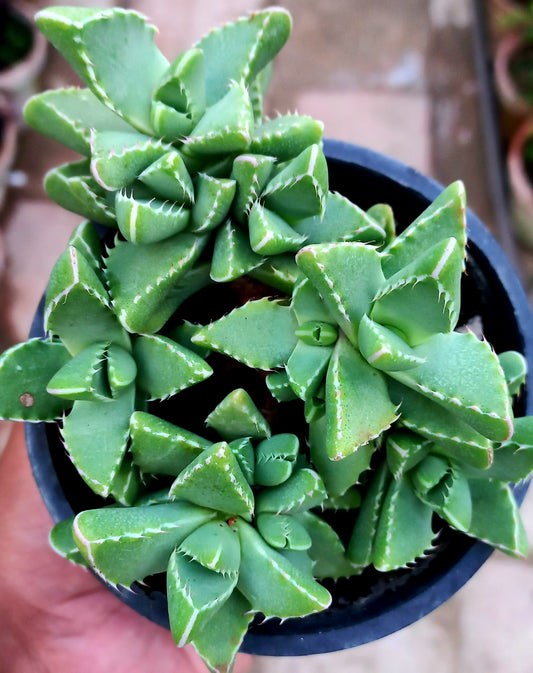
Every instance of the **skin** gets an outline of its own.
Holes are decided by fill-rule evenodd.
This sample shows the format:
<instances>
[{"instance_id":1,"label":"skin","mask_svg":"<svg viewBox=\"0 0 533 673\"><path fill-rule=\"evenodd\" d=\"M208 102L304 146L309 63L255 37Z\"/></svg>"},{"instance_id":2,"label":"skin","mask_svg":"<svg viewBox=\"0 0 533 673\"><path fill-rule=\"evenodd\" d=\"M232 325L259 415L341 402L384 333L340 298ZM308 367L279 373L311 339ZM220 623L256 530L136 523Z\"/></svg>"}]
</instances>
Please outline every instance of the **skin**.
<instances>
[{"instance_id":1,"label":"skin","mask_svg":"<svg viewBox=\"0 0 533 673\"><path fill-rule=\"evenodd\" d=\"M26 454L22 424L15 424L5 450L0 459L0 622L0 670L7 673L142 673L156 670L160 673L205 673L207 669L192 647L176 648L169 632L140 616L110 593L87 571L57 556L49 547L48 536L52 521L40 498ZM252 660L246 655L238 655L235 673L245 673Z\"/></svg>"}]
</instances>

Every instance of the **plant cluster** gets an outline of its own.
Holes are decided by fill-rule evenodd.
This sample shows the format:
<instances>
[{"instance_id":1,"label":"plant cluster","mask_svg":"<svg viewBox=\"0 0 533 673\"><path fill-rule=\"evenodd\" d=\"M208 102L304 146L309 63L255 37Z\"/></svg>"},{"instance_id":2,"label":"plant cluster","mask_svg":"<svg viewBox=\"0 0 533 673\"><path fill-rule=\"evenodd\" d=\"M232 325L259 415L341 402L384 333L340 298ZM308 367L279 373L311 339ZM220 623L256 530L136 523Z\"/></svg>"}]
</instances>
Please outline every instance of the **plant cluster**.
<instances>
[{"instance_id":1,"label":"plant cluster","mask_svg":"<svg viewBox=\"0 0 533 673\"><path fill-rule=\"evenodd\" d=\"M46 293L44 324L48 337L13 346L0 359L0 414L6 419L58 422L65 449L81 477L103 499L101 508L84 511L54 527L50 543L66 559L90 567L110 584L127 586L165 571L171 629L178 647L191 642L212 671L230 669L252 617L299 617L328 608L332 596L318 580L351 576L371 565L382 572L410 565L432 550L443 523L518 557L527 554L527 542L511 486L533 471L533 420L513 416L512 401L526 378L525 360L518 352L495 353L487 341L458 326L462 274L465 267L465 195L462 183L453 183L413 223L397 235L391 207L380 203L365 211L328 187L328 170L321 143L322 124L306 116L289 115L263 120L263 102L273 59L290 34L290 16L280 8L267 9L213 31L169 64L153 43L154 29L136 12L58 7L39 12L37 25L83 79L88 88L48 91L30 99L25 111L27 123L84 155L83 160L51 170L44 183L50 197L88 220L78 226L52 272ZM179 407L181 391L223 374L212 365L211 352L260 371L277 409L297 399L306 433L275 433L247 390L236 388L205 413L210 439L158 416L158 401L173 397ZM238 282L248 275L271 289L204 326L179 318L179 307L217 284ZM353 533L345 540L322 513L339 508L351 512ZM91 222L107 226L103 235Z\"/></svg>"}]
</instances>

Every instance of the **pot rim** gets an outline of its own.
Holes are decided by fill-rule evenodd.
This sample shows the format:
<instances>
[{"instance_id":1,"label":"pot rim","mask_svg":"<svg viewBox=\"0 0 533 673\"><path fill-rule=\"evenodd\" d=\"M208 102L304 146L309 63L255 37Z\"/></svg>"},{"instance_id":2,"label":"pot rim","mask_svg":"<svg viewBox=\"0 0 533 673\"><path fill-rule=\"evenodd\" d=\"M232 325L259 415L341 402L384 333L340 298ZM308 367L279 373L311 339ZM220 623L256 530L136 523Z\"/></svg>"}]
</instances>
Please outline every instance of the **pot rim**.
<instances>
[{"instance_id":1,"label":"pot rim","mask_svg":"<svg viewBox=\"0 0 533 673\"><path fill-rule=\"evenodd\" d=\"M492 548L480 541L473 541L468 549L459 559L433 580L418 587L411 594L387 596L387 605L380 604L374 615L369 611L343 626L315 620L321 613L303 618L288 620L275 633L247 632L240 651L258 655L294 656L329 652L354 647L379 639L413 623L441 605L466 583L492 553ZM513 268L498 244L482 223L472 212L467 212L467 228L470 249L475 249L476 258L494 269L510 301L524 344L524 355L530 366L527 381L528 390L533 390L533 316L528 299ZM439 183L400 162L368 149L340 141L324 140L324 150L328 160L354 165L392 181L414 199L430 202L436 198L443 188ZM26 423L26 441L35 479L48 510L56 522L73 515L73 511L64 494L54 470L50 453L39 447L39 443L46 439L45 423ZM166 607L166 597L155 590L148 596L134 585L133 590L106 585L111 591L141 614L161 625L168 627L168 616L161 613L162 601ZM36 314L30 336L43 335L42 322ZM515 488L515 497L521 503L529 485L527 481ZM533 394L527 398L526 413L533 414ZM302 627L290 633L283 629L287 622ZM52 475L52 483L45 483Z\"/></svg>"}]
</instances>

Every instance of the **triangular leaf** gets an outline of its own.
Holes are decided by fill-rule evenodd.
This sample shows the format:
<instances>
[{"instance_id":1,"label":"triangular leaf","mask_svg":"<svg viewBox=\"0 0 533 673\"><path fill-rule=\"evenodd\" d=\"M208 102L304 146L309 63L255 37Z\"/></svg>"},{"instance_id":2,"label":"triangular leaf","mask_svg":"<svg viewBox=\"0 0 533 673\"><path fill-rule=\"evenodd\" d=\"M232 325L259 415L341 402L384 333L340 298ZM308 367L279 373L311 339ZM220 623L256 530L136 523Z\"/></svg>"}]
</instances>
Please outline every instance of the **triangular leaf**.
<instances>
[{"instance_id":1,"label":"triangular leaf","mask_svg":"<svg viewBox=\"0 0 533 673\"><path fill-rule=\"evenodd\" d=\"M385 238L385 231L377 222L361 209L339 193L335 192L328 192L325 210L323 215L317 215L301 220L294 224L295 231L302 235L306 236L309 244L357 241L367 243L381 244Z\"/></svg>"},{"instance_id":2,"label":"triangular leaf","mask_svg":"<svg viewBox=\"0 0 533 673\"><path fill-rule=\"evenodd\" d=\"M315 471L308 468L295 470L289 479L278 485L261 491L256 497L256 512L270 512L276 514L283 514L294 512L305 511L320 505L327 496L324 484L321 478Z\"/></svg>"},{"instance_id":3,"label":"triangular leaf","mask_svg":"<svg viewBox=\"0 0 533 673\"><path fill-rule=\"evenodd\" d=\"M323 123L308 116L302 116L294 114L286 114L267 121L255 127L250 146L251 151L257 154L269 155L275 157L281 162L294 158L311 145L319 143L322 137L323 129Z\"/></svg>"},{"instance_id":4,"label":"triangular leaf","mask_svg":"<svg viewBox=\"0 0 533 673\"><path fill-rule=\"evenodd\" d=\"M47 173L44 179L44 187L48 196L62 207L95 222L116 227L116 217L107 200L107 192L97 182L91 174L89 160L85 159L78 162L70 163L54 168Z\"/></svg>"},{"instance_id":5,"label":"triangular leaf","mask_svg":"<svg viewBox=\"0 0 533 673\"><path fill-rule=\"evenodd\" d=\"M296 343L297 337L293 334L297 326L290 308L267 298L251 301L218 320L200 329L193 338L193 342L206 346L213 350L224 353L229 356L252 367L267 370L283 366L288 359Z\"/></svg>"},{"instance_id":6,"label":"triangular leaf","mask_svg":"<svg viewBox=\"0 0 533 673\"><path fill-rule=\"evenodd\" d=\"M106 274L115 310L120 321L128 331L139 333L152 333L158 331L167 321L182 301L182 292L181 279L198 258L207 242L205 238L186 233L180 233L163 241L140 246L117 240L106 261Z\"/></svg>"},{"instance_id":7,"label":"triangular leaf","mask_svg":"<svg viewBox=\"0 0 533 673\"><path fill-rule=\"evenodd\" d=\"M444 239L455 238L460 248L464 249L466 241L466 197L463 182L457 181L448 186L418 218L402 232L384 249L383 268L386 277L390 277L433 246Z\"/></svg>"},{"instance_id":8,"label":"triangular leaf","mask_svg":"<svg viewBox=\"0 0 533 673\"><path fill-rule=\"evenodd\" d=\"M0 355L0 417L4 419L30 421L50 421L61 417L64 411L71 406L70 402L56 397L46 392L49 379L70 360L70 355L62 343L35 339L29 341L13 346Z\"/></svg>"},{"instance_id":9,"label":"triangular leaf","mask_svg":"<svg viewBox=\"0 0 533 673\"><path fill-rule=\"evenodd\" d=\"M241 539L241 564L239 573L238 588L251 604L253 610L262 612L266 617L273 616L281 618L302 616L324 610L330 605L331 597L328 591L320 585L309 575L300 570L267 544L253 527L239 520L235 523Z\"/></svg>"},{"instance_id":10,"label":"triangular leaf","mask_svg":"<svg viewBox=\"0 0 533 673\"><path fill-rule=\"evenodd\" d=\"M415 354L425 360L423 364L406 371L389 372L391 376L451 411L486 437L494 441L504 441L512 436L513 428L513 417L505 379L497 358L488 343L480 341L471 333L436 334L415 349Z\"/></svg>"},{"instance_id":11,"label":"triangular leaf","mask_svg":"<svg viewBox=\"0 0 533 673\"><path fill-rule=\"evenodd\" d=\"M183 470L174 482L170 490L171 497L178 499L185 499L198 505L219 511L231 516L241 516L247 520L251 520L254 510L254 496L228 444L224 443L218 443L202 453Z\"/></svg>"},{"instance_id":12,"label":"triangular leaf","mask_svg":"<svg viewBox=\"0 0 533 673\"><path fill-rule=\"evenodd\" d=\"M232 204L236 189L236 185L234 179L221 179L213 177L204 173L200 173L194 178L195 202L191 215L191 224L190 231L197 232L209 231L219 226L225 219Z\"/></svg>"},{"instance_id":13,"label":"triangular leaf","mask_svg":"<svg viewBox=\"0 0 533 673\"><path fill-rule=\"evenodd\" d=\"M215 429L224 440L231 441L239 438L248 437L255 439L261 439L270 437L271 432L267 422L257 408L249 394L243 389L236 389L225 397L209 415L206 419L206 425Z\"/></svg>"},{"instance_id":14,"label":"triangular leaf","mask_svg":"<svg viewBox=\"0 0 533 673\"><path fill-rule=\"evenodd\" d=\"M144 472L154 474L167 474L175 477L204 450L211 447L211 442L171 423L145 412L137 411L132 414L130 419L131 451L134 461Z\"/></svg>"},{"instance_id":15,"label":"triangular leaf","mask_svg":"<svg viewBox=\"0 0 533 673\"><path fill-rule=\"evenodd\" d=\"M26 104L24 110L24 117L27 123L34 129L85 156L90 156L90 138L91 128L97 128L101 130L128 131L133 130L128 124L102 104L90 90L71 87L66 89L57 89L40 93L32 97Z\"/></svg>"},{"instance_id":16,"label":"triangular leaf","mask_svg":"<svg viewBox=\"0 0 533 673\"><path fill-rule=\"evenodd\" d=\"M394 480L389 484L380 515L373 551L372 563L379 570L385 572L403 567L413 562L431 548L435 536L431 524L433 512L431 508L420 501L413 492L407 479Z\"/></svg>"},{"instance_id":17,"label":"triangular leaf","mask_svg":"<svg viewBox=\"0 0 533 673\"><path fill-rule=\"evenodd\" d=\"M333 460L341 459L359 450L359 447L380 436L397 419L397 408L390 400L384 375L369 365L346 339L339 339L332 354L327 373L326 384L327 454Z\"/></svg>"},{"instance_id":18,"label":"triangular leaf","mask_svg":"<svg viewBox=\"0 0 533 673\"><path fill-rule=\"evenodd\" d=\"M49 40L70 63L98 98L108 107L143 132L150 132L150 104L153 92L168 66L168 62L155 46L153 40L155 28L147 23L143 16L135 12L118 8L108 9L85 9L65 7L51 7L40 11L36 18L37 25ZM117 58L117 43L120 43L120 58ZM135 82L135 86L125 86L123 82Z\"/></svg>"},{"instance_id":19,"label":"triangular leaf","mask_svg":"<svg viewBox=\"0 0 533 673\"><path fill-rule=\"evenodd\" d=\"M243 17L210 32L195 45L203 51L205 58L205 69L207 104L212 105L224 96L231 82L244 80L246 85L250 84L256 75L266 66L285 43L291 31L291 19L289 13L281 8L272 8L255 12L250 17Z\"/></svg>"},{"instance_id":20,"label":"triangular leaf","mask_svg":"<svg viewBox=\"0 0 533 673\"><path fill-rule=\"evenodd\" d=\"M248 238L245 233L229 219L225 225L221 226L217 233L214 246L211 269L211 278L217 282L228 282L236 279L262 264L265 258L255 253L251 248Z\"/></svg>"},{"instance_id":21,"label":"triangular leaf","mask_svg":"<svg viewBox=\"0 0 533 673\"><path fill-rule=\"evenodd\" d=\"M169 559L175 547L183 541L191 532L214 517L215 513L210 510L183 502L134 507L102 508L82 512L75 519L73 529L76 543L86 561L102 576L110 582L128 587L135 581L141 581L147 576L167 570Z\"/></svg>"},{"instance_id":22,"label":"triangular leaf","mask_svg":"<svg viewBox=\"0 0 533 673\"><path fill-rule=\"evenodd\" d=\"M382 284L384 279L381 269L380 255L372 248L359 243L337 243L307 246L299 252L296 259L299 267L305 274L319 293L328 309L352 343L356 344L359 324L364 315L368 313L372 301Z\"/></svg>"},{"instance_id":23,"label":"triangular leaf","mask_svg":"<svg viewBox=\"0 0 533 673\"><path fill-rule=\"evenodd\" d=\"M210 366L194 352L185 348L168 338L158 335L144 335L135 337L133 341L133 356L137 365L137 386L148 394L150 399L165 399L209 377L213 372Z\"/></svg>"},{"instance_id":24,"label":"triangular leaf","mask_svg":"<svg viewBox=\"0 0 533 673\"><path fill-rule=\"evenodd\" d=\"M76 401L70 413L65 419L62 430L62 436L69 454L78 472L94 492L105 497L109 495L112 485L125 454L129 437L129 424L135 401L135 388L133 384L114 400L101 402L97 401Z\"/></svg>"}]
</instances>

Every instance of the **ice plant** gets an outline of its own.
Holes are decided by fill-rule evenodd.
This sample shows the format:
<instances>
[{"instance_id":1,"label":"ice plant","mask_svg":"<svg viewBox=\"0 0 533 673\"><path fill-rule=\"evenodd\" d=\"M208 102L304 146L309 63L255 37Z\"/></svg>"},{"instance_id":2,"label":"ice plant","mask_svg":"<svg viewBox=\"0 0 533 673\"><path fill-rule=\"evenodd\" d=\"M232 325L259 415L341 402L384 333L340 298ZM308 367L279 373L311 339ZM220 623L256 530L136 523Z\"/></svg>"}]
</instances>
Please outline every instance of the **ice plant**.
<instances>
[{"instance_id":1,"label":"ice plant","mask_svg":"<svg viewBox=\"0 0 533 673\"><path fill-rule=\"evenodd\" d=\"M178 647L191 642L212 671L230 670L253 615L294 619L328 608L333 597L321 582L358 575L371 566L383 573L408 566L438 548L439 533L446 525L518 557L527 554L527 542L511 486L533 471L533 429L530 417L514 419L513 402L526 378L525 359L514 350L496 354L481 335L460 324L461 281L466 259L465 196L461 182L452 184L405 229L397 234L393 211L383 202L364 210L330 188L320 122L294 113L266 120L262 108L274 57L289 36L291 19L285 9L267 8L215 30L169 63L154 44L154 30L141 15L129 10L52 7L38 12L37 24L88 86L45 92L29 100L25 113L29 124L80 153L84 159L52 170L45 179L46 191L57 203L89 219L78 226L50 276L44 307L44 336L13 347L0 356L0 416L16 420L53 422L78 474L102 500L100 505L56 524L50 536L53 548L67 559L89 567L111 585L159 584L154 575L165 573L171 631ZM232 380L246 365L258 371L254 391ZM278 431L280 419L295 426ZM206 422L199 430L192 416Z\"/></svg>"}]
</instances>

